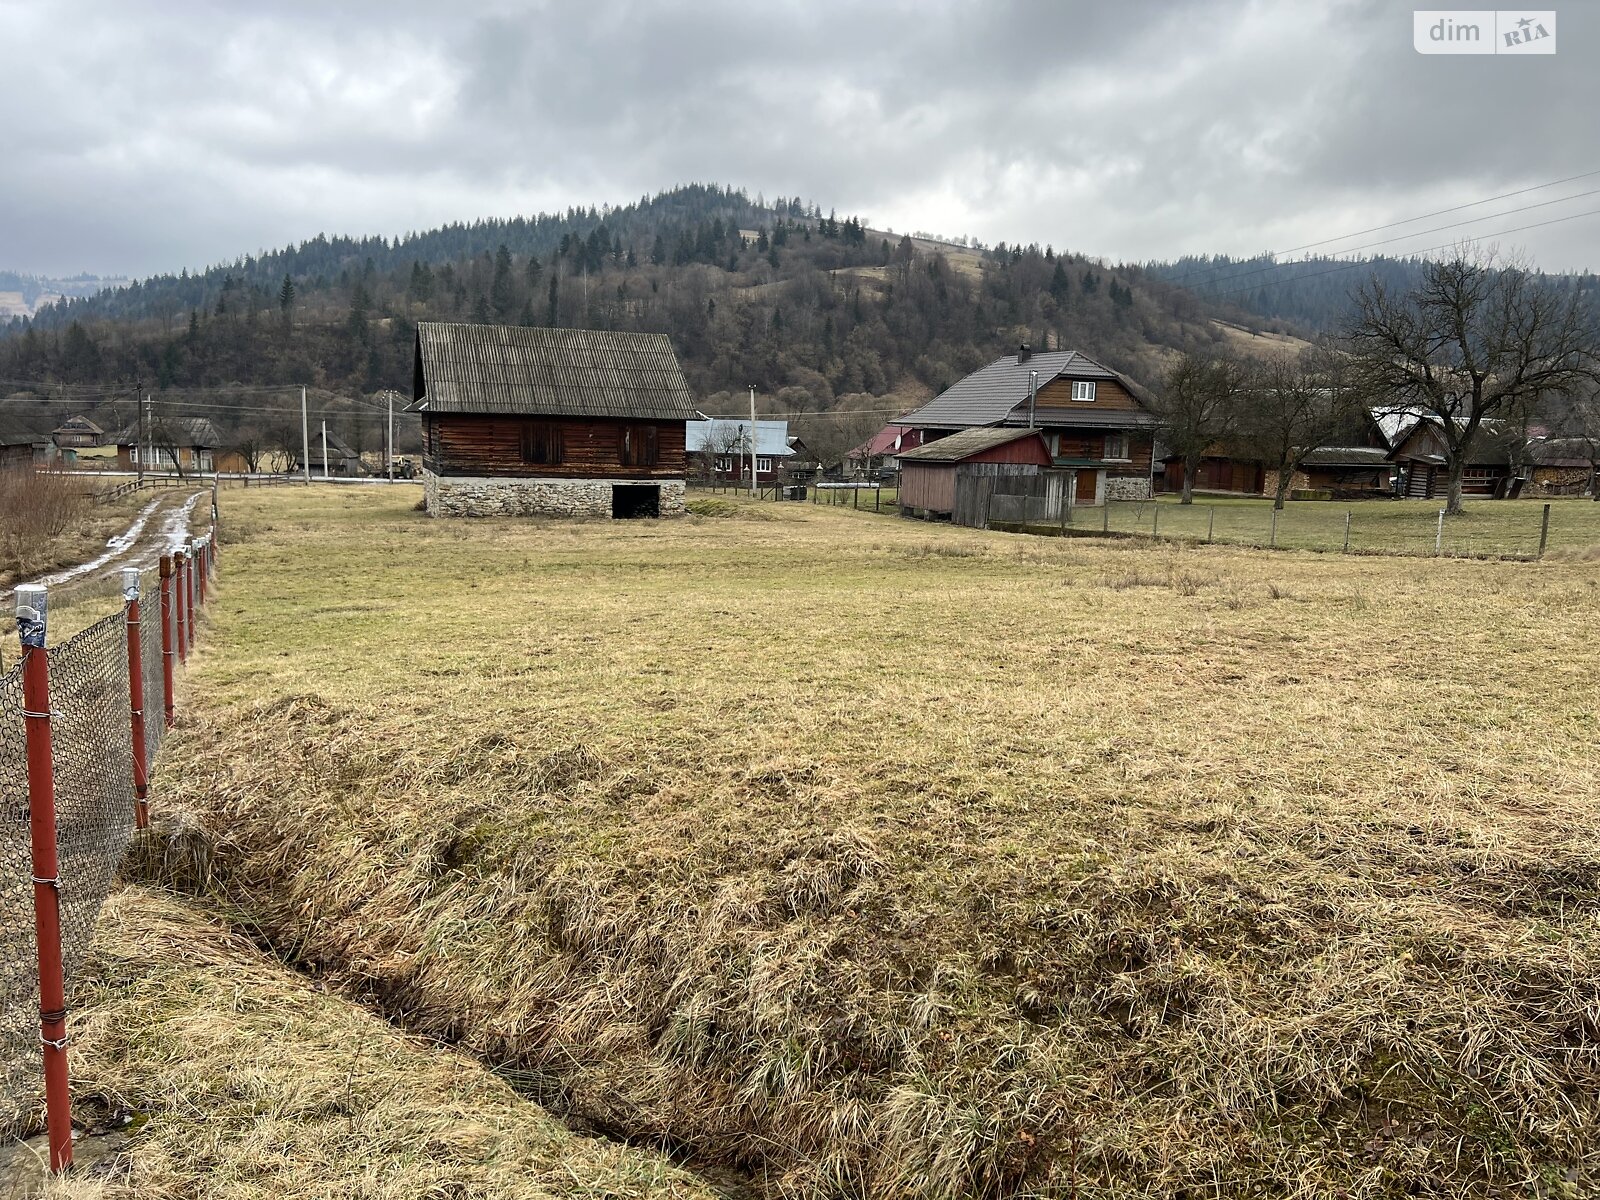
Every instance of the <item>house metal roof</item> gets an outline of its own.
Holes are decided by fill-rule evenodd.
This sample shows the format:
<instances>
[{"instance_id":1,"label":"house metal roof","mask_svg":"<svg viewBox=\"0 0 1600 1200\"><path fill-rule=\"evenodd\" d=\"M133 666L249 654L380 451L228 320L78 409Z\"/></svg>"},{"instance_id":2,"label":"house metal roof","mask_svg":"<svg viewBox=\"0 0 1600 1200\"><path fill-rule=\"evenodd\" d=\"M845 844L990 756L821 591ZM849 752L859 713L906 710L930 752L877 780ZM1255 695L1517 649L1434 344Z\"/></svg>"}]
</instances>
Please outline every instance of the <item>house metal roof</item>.
<instances>
[{"instance_id":1,"label":"house metal roof","mask_svg":"<svg viewBox=\"0 0 1600 1200\"><path fill-rule=\"evenodd\" d=\"M1302 461L1308 466L1384 466L1390 462L1388 451L1377 447L1333 447L1323 446L1310 451Z\"/></svg>"},{"instance_id":2,"label":"house metal roof","mask_svg":"<svg viewBox=\"0 0 1600 1200\"><path fill-rule=\"evenodd\" d=\"M1034 353L1020 362L1016 354L1007 355L966 376L926 404L895 421L910 426L958 428L1026 422L1031 372L1038 372L1037 385L1041 388L1056 379L1117 381L1134 390L1122 376L1076 351ZM1054 419L1053 424L1092 425L1131 427L1156 424L1154 414L1119 409L1115 412L1073 412L1070 421Z\"/></svg>"},{"instance_id":3,"label":"house metal roof","mask_svg":"<svg viewBox=\"0 0 1600 1200\"><path fill-rule=\"evenodd\" d=\"M747 438L750 422L733 419L690 420L686 426L686 451L692 453L710 453L750 452ZM755 454L765 457L782 457L794 454L786 420L758 420L756 421Z\"/></svg>"},{"instance_id":4,"label":"house metal roof","mask_svg":"<svg viewBox=\"0 0 1600 1200\"><path fill-rule=\"evenodd\" d=\"M158 440L182 447L212 449L222 445L222 439L211 421L203 417L170 417L156 416L153 426L161 431L160 439L152 439L152 425L147 425L143 430L144 441ZM140 426L136 423L109 437L108 442L120 446L132 446L140 443Z\"/></svg>"},{"instance_id":5,"label":"house metal roof","mask_svg":"<svg viewBox=\"0 0 1600 1200\"><path fill-rule=\"evenodd\" d=\"M1038 430L1025 428L971 428L914 449L901 452L898 456L900 462L959 462L976 454L1020 439L1038 435Z\"/></svg>"},{"instance_id":6,"label":"house metal roof","mask_svg":"<svg viewBox=\"0 0 1600 1200\"><path fill-rule=\"evenodd\" d=\"M691 393L667 336L650 333L534 328L423 322L417 328L414 400L409 410L436 413L491 413L655 420L688 420L694 416Z\"/></svg>"}]
</instances>

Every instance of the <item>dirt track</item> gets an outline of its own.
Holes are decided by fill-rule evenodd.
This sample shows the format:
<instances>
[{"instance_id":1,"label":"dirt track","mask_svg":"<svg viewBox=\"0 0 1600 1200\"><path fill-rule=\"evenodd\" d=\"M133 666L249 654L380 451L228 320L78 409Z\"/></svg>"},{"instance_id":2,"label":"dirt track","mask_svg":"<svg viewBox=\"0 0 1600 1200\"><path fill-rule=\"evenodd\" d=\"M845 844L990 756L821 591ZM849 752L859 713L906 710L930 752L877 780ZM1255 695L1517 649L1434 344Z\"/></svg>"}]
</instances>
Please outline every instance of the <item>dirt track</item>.
<instances>
[{"instance_id":1,"label":"dirt track","mask_svg":"<svg viewBox=\"0 0 1600 1200\"><path fill-rule=\"evenodd\" d=\"M191 520L196 509L205 507L202 502L209 493L209 488L186 488L162 492L146 504L126 529L108 540L104 551L88 561L58 570L26 582L57 588L80 585L107 578L126 567L146 568L154 564L160 556L183 546L190 535ZM13 588L0 593L0 611L9 612Z\"/></svg>"}]
</instances>

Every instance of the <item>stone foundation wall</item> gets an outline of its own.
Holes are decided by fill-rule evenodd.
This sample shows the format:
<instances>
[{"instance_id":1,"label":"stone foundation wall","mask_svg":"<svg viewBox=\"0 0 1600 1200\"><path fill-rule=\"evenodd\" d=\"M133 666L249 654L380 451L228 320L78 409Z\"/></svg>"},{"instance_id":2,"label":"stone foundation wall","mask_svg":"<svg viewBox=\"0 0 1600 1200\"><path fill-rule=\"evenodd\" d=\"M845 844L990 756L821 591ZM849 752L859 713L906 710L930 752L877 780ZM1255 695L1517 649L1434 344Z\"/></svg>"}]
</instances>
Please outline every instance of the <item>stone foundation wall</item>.
<instances>
[{"instance_id":1,"label":"stone foundation wall","mask_svg":"<svg viewBox=\"0 0 1600 1200\"><path fill-rule=\"evenodd\" d=\"M424 492L427 511L433 516L462 517L529 516L611 518L613 486L658 486L660 490L660 515L666 518L685 514L685 483L682 479L638 481L623 480L440 476L424 471Z\"/></svg>"},{"instance_id":2,"label":"stone foundation wall","mask_svg":"<svg viewBox=\"0 0 1600 1200\"><path fill-rule=\"evenodd\" d=\"M1107 474L1104 485L1104 499L1108 501L1149 500L1152 495L1150 478L1144 475L1136 476L1114 476Z\"/></svg>"}]
</instances>

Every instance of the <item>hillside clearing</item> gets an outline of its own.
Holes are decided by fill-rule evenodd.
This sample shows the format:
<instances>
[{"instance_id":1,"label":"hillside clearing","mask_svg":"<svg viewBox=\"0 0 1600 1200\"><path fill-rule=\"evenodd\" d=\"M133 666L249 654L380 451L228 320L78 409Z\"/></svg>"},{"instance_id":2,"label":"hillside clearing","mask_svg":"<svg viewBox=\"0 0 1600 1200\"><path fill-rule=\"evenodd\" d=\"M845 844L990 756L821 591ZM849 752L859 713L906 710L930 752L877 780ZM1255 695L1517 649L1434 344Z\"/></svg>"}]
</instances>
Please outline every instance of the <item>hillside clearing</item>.
<instances>
[{"instance_id":1,"label":"hillside clearing","mask_svg":"<svg viewBox=\"0 0 1600 1200\"><path fill-rule=\"evenodd\" d=\"M545 1080L552 1099L611 1127L750 1168L791 1196L985 1196L1575 1194L1600 1180L1595 1089L1600 1020L1594 676L1600 663L1600 581L1588 565L1343 557L981 534L799 504L668 523L444 522L411 511L417 489L287 489L225 496L224 578L210 633L191 668L191 721L164 750L165 806L195 809L215 840L219 879L282 953L377 1002L403 1024Z\"/></svg>"}]
</instances>

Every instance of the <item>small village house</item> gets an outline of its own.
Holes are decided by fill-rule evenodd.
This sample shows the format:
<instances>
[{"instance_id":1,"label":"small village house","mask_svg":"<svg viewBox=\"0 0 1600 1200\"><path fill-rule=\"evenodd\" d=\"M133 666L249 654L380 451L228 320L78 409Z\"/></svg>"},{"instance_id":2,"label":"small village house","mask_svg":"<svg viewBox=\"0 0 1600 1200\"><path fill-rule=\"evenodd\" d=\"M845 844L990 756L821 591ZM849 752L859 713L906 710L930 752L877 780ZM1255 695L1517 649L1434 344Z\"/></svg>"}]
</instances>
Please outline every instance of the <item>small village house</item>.
<instances>
[{"instance_id":1,"label":"small village house","mask_svg":"<svg viewBox=\"0 0 1600 1200\"><path fill-rule=\"evenodd\" d=\"M142 429L137 423L112 436L110 440L116 447L116 468L124 471L143 470L161 473L208 474L215 471L214 453L223 441L208 418L160 415L146 421Z\"/></svg>"},{"instance_id":2,"label":"small village house","mask_svg":"<svg viewBox=\"0 0 1600 1200\"><path fill-rule=\"evenodd\" d=\"M899 498L901 515L930 519L945 518L974 528L988 528L995 493L1041 497L1033 515L1058 514L1067 497L1065 487L1072 477L1071 471L1051 471L1054 460L1047 438L1037 430L1002 428L971 428L900 454L901 480Z\"/></svg>"},{"instance_id":3,"label":"small village house","mask_svg":"<svg viewBox=\"0 0 1600 1200\"><path fill-rule=\"evenodd\" d=\"M662 334L434 323L417 326L411 410L422 415L424 502L435 516L554 515L618 518L683 514L686 483L686 423L695 416L689 388L668 339Z\"/></svg>"},{"instance_id":4,"label":"small village house","mask_svg":"<svg viewBox=\"0 0 1600 1200\"><path fill-rule=\"evenodd\" d=\"M62 449L82 449L98 447L106 443L106 432L87 416L79 414L68 418L55 428L51 435L55 444Z\"/></svg>"},{"instance_id":5,"label":"small village house","mask_svg":"<svg viewBox=\"0 0 1600 1200\"><path fill-rule=\"evenodd\" d=\"M716 482L750 484L750 421L726 418L709 419L689 420L686 429L686 451L695 478ZM798 457L785 420L758 418L755 422L756 485L760 488L789 481L792 461Z\"/></svg>"},{"instance_id":6,"label":"small village house","mask_svg":"<svg viewBox=\"0 0 1600 1200\"><path fill-rule=\"evenodd\" d=\"M359 456L346 442L330 429L326 433L326 450L324 450L324 435L320 429L312 429L310 433L308 461L312 479L333 478L348 478L366 476L369 472ZM290 470L291 474L303 474L307 464L296 454ZM233 454L242 463L242 455Z\"/></svg>"},{"instance_id":7,"label":"small village house","mask_svg":"<svg viewBox=\"0 0 1600 1200\"><path fill-rule=\"evenodd\" d=\"M923 444L922 431L890 423L862 443L848 451L844 457L844 471L847 476L858 479L875 478L896 473L899 469L897 456L903 451L909 451Z\"/></svg>"},{"instance_id":8,"label":"small village house","mask_svg":"<svg viewBox=\"0 0 1600 1200\"><path fill-rule=\"evenodd\" d=\"M997 360L962 379L929 402L892 423L918 434L925 445L956 432L976 427L1035 428L1045 439L1054 467L1075 472L1075 505L1098 505L1110 500L1148 498L1152 492L1153 437L1159 421L1139 398L1136 384L1075 350L1037 353L1024 344L1016 353ZM909 456L901 453L902 471Z\"/></svg>"},{"instance_id":9,"label":"small village house","mask_svg":"<svg viewBox=\"0 0 1600 1200\"><path fill-rule=\"evenodd\" d=\"M26 417L8 411L0 405L0 469L33 469L48 465L55 459L55 446L50 434L38 428Z\"/></svg>"}]
</instances>

